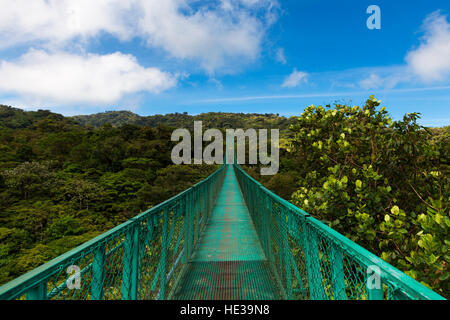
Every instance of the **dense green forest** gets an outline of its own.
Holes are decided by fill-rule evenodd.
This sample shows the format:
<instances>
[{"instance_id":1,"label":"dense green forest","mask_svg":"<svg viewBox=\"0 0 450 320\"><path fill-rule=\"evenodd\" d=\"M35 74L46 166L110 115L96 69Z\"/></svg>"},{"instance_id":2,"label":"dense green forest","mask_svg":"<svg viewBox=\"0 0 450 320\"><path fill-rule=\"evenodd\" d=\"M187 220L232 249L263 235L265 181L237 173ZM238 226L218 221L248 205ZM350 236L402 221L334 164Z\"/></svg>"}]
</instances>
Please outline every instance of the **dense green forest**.
<instances>
[{"instance_id":1,"label":"dense green forest","mask_svg":"<svg viewBox=\"0 0 450 320\"><path fill-rule=\"evenodd\" d=\"M274 128L279 129L282 135L287 134L290 126L295 123L295 117L288 118L280 116L277 114L255 114L214 112L204 113L197 115L190 115L186 113L178 113L163 115L156 115L143 117L135 114L129 111L111 111L92 115L76 116L72 118L79 123L86 126L98 127L104 124L108 123L115 127L121 126L125 124L130 124L140 126L156 127L162 125L177 128L193 128L193 121L202 121L205 129L218 128L222 129L231 128L241 128L245 129L250 128L258 129L263 128L269 129Z\"/></svg>"},{"instance_id":2,"label":"dense green forest","mask_svg":"<svg viewBox=\"0 0 450 320\"><path fill-rule=\"evenodd\" d=\"M338 104L323 107L310 106L298 117L287 118L272 114L251 114L210 113L193 116L183 113L142 117L130 112L109 112L88 116L66 117L46 111L28 112L0 105L0 256L0 284L5 282L76 246L181 191L210 174L216 168L207 166L174 166L169 158L173 145L170 136L174 128L193 128L193 121L204 121L204 128L279 128L281 132L280 172L273 176L260 176L258 166L247 166L246 170L275 193L301 207L351 239L445 296L450 297L449 247L450 167L450 128L424 128L418 124L419 114L407 114L401 121L393 121L377 99L371 97L363 107L352 107Z\"/></svg>"},{"instance_id":3,"label":"dense green forest","mask_svg":"<svg viewBox=\"0 0 450 320\"><path fill-rule=\"evenodd\" d=\"M28 112L0 105L0 283L4 283L38 266L123 222L137 214L177 194L206 177L215 170L215 166L177 166L172 164L170 156L173 145L170 138L173 130L166 126L158 126L154 128L125 125L116 128L108 124L95 128L86 128L72 119L46 111Z\"/></svg>"}]
</instances>

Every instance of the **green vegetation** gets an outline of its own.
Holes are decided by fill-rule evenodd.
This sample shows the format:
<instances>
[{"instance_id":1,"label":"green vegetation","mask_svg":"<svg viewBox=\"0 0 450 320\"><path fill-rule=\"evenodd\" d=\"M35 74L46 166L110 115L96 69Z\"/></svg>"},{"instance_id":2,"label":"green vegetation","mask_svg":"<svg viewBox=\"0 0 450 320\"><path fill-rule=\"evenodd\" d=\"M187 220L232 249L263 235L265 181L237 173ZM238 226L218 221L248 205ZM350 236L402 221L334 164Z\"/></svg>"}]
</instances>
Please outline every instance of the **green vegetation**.
<instances>
[{"instance_id":1,"label":"green vegetation","mask_svg":"<svg viewBox=\"0 0 450 320\"><path fill-rule=\"evenodd\" d=\"M385 108L379 108L380 103L372 96L363 107L339 105L323 107L309 106L291 128L288 150L284 150L280 159L280 173L272 177L258 176L258 170L248 168L253 175L276 193L286 198L364 247L441 294L450 298L450 273L449 269L450 225L450 127L435 129L424 128L417 124L419 115L414 113L405 115L402 121L391 121Z\"/></svg>"},{"instance_id":2,"label":"green vegetation","mask_svg":"<svg viewBox=\"0 0 450 320\"><path fill-rule=\"evenodd\" d=\"M106 231L147 209L179 193L209 175L216 168L208 166L176 166L171 163L170 154L174 144L170 140L172 129L165 126L152 128L127 125L116 128L106 124L98 128L85 128L72 119L46 111L28 112L0 105L0 284L7 282Z\"/></svg>"},{"instance_id":3,"label":"green vegetation","mask_svg":"<svg viewBox=\"0 0 450 320\"><path fill-rule=\"evenodd\" d=\"M371 97L362 108L343 105L308 107L300 117L285 118L274 115L211 113L195 116L176 114L141 117L130 112L109 112L90 116L64 117L47 111L27 112L0 105L0 284L5 282L43 263L182 191L211 173L216 168L207 166L175 166L171 164L170 153L173 146L169 138L173 128L193 128L193 121L203 121L204 128L279 128L281 132L280 173L274 176L259 176L258 166L247 166L246 170L271 190L302 208L364 247L446 297L450 297L449 247L450 167L450 128L425 128L417 124L419 114L409 113L400 121L392 121L386 111L375 98Z\"/></svg>"},{"instance_id":4,"label":"green vegetation","mask_svg":"<svg viewBox=\"0 0 450 320\"><path fill-rule=\"evenodd\" d=\"M288 118L279 116L278 114L256 114L234 113L212 112L193 116L186 113L180 113L142 117L128 111L115 111L90 115L73 117L74 120L83 125L88 126L98 127L107 123L115 127L121 126L125 124L130 124L140 126L156 127L162 125L177 128L193 128L193 121L202 121L204 129L217 128L223 129L230 128L234 129L241 128L245 129L249 128L260 129L264 128L269 129L273 128L280 129L281 134L287 133L289 126L295 123L295 117Z\"/></svg>"}]
</instances>

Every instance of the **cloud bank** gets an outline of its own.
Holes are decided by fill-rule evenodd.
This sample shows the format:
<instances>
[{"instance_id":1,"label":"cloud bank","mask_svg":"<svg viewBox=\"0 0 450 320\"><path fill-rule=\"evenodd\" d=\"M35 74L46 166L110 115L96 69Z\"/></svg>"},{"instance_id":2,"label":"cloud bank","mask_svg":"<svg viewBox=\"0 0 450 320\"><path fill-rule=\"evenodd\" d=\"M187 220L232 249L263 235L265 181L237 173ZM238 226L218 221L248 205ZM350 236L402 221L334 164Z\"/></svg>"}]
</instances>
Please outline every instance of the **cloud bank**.
<instances>
[{"instance_id":1,"label":"cloud bank","mask_svg":"<svg viewBox=\"0 0 450 320\"><path fill-rule=\"evenodd\" d=\"M118 52L101 55L87 53L90 43L99 39L106 33L124 42L139 38L145 46L164 50L169 56L182 61L188 60L209 75L234 73L260 57L263 38L267 30L277 19L278 5L277 0L219 0L203 2L188 0L43 0L0 0L0 51L16 47L27 48L28 52L13 60L0 60L0 77L7 80L0 84L0 93L15 95L15 99L60 104L84 102L105 104L119 101L125 95L144 91L155 94L176 86L178 77L155 67L144 67L132 56Z\"/></svg>"},{"instance_id":2,"label":"cloud bank","mask_svg":"<svg viewBox=\"0 0 450 320\"><path fill-rule=\"evenodd\" d=\"M222 1L220 6L212 8L202 7L195 11L184 1L174 0L166 0L164 1L141 1L143 16L139 21L138 28L139 32L143 34L149 45L162 48L174 57L182 59L189 59L198 61L201 67L210 74L220 71L228 72L233 71L230 65L239 65L256 60L260 54L262 40L267 27L272 23L276 14L273 1L259 0ZM257 12L261 11L265 12L264 18L258 18ZM182 10L190 13L183 15Z\"/></svg>"},{"instance_id":3,"label":"cloud bank","mask_svg":"<svg viewBox=\"0 0 450 320\"><path fill-rule=\"evenodd\" d=\"M0 83L0 91L17 94L31 100L43 101L55 103L98 103L103 104L117 101L127 94L143 91L157 93L175 86L177 82L177 77L154 68L145 68L139 65L134 56L117 53L105 55L88 54L84 55L77 55L65 53L50 53L40 50L31 50L16 61L11 62L5 61L0 61L0 79L6 79Z\"/></svg>"},{"instance_id":4,"label":"cloud bank","mask_svg":"<svg viewBox=\"0 0 450 320\"><path fill-rule=\"evenodd\" d=\"M241 65L255 60L260 54L262 41L268 27L276 21L278 4L275 0L232 0L209 1L202 5L199 1L177 0L56 0L0 0L0 48L5 48L20 44L34 44L38 43L47 48L62 48L74 41L81 43L86 42L104 33L108 33L123 41L131 40L134 36L140 38L151 47L161 48L174 58L195 60L206 72L211 74L219 71L225 73L234 71L234 65Z\"/></svg>"}]
</instances>

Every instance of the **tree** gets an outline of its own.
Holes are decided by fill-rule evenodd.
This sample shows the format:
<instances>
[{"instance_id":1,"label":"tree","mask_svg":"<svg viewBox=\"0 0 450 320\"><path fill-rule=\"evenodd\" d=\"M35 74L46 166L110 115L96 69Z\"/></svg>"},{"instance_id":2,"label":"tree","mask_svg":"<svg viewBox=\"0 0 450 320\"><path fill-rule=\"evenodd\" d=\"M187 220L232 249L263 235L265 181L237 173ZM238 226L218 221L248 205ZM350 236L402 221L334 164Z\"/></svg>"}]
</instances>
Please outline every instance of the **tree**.
<instances>
[{"instance_id":1,"label":"tree","mask_svg":"<svg viewBox=\"0 0 450 320\"><path fill-rule=\"evenodd\" d=\"M54 174L48 170L49 162L42 163L36 162L26 162L10 170L5 170L2 174L8 187L19 190L23 198L27 200L29 196L35 192L47 190L56 182L56 178Z\"/></svg>"},{"instance_id":2,"label":"tree","mask_svg":"<svg viewBox=\"0 0 450 320\"><path fill-rule=\"evenodd\" d=\"M300 188L292 195L292 202L344 234L359 244L443 294L449 290L448 252L449 200L450 177L442 172L440 146L431 143L431 131L418 124L419 114L413 113L405 115L402 121L392 121L385 108L379 108L380 102L371 96L363 107L340 105L322 107L309 106L298 119L296 125L292 126L292 156L301 159L297 168Z\"/></svg>"},{"instance_id":3,"label":"tree","mask_svg":"<svg viewBox=\"0 0 450 320\"><path fill-rule=\"evenodd\" d=\"M77 203L79 210L85 209L89 211L89 204L92 200L100 198L103 191L103 188L97 184L87 180L79 179L73 179L68 182L64 188L65 194L69 196L71 200Z\"/></svg>"}]
</instances>

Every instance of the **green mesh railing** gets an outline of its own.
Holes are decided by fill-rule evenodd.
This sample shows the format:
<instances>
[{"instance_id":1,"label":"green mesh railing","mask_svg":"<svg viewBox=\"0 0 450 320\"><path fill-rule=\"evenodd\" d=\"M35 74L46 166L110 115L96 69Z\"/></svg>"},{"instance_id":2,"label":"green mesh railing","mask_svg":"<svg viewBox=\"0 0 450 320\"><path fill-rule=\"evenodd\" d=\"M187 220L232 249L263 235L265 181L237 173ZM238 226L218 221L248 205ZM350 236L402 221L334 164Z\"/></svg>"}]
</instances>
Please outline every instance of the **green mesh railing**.
<instances>
[{"instance_id":1,"label":"green mesh railing","mask_svg":"<svg viewBox=\"0 0 450 320\"><path fill-rule=\"evenodd\" d=\"M426 299L439 300L444 298L382 260L376 256L314 218L299 208L275 195L247 174L239 165L235 165L235 171L245 200L271 269L279 286L284 289L284 295L286 299L339 300L395 300Z\"/></svg>"},{"instance_id":2,"label":"green mesh railing","mask_svg":"<svg viewBox=\"0 0 450 320\"><path fill-rule=\"evenodd\" d=\"M0 287L0 299L65 300L118 300L167 299L172 293L182 273L183 265L187 262L213 208L224 179L225 166L221 166L218 170L206 179L191 188L96 238L26 274Z\"/></svg>"},{"instance_id":3,"label":"green mesh railing","mask_svg":"<svg viewBox=\"0 0 450 320\"><path fill-rule=\"evenodd\" d=\"M213 209L224 179L226 166L222 166L214 174L191 188L98 237L34 270L0 287L0 299L77 300L114 300L171 299L184 273L195 247ZM444 299L437 294L309 215L302 210L272 193L242 170L237 164L234 169L269 266L276 287L281 288L283 297L289 299ZM379 287L370 285L368 269L378 272L381 283Z\"/></svg>"}]
</instances>

